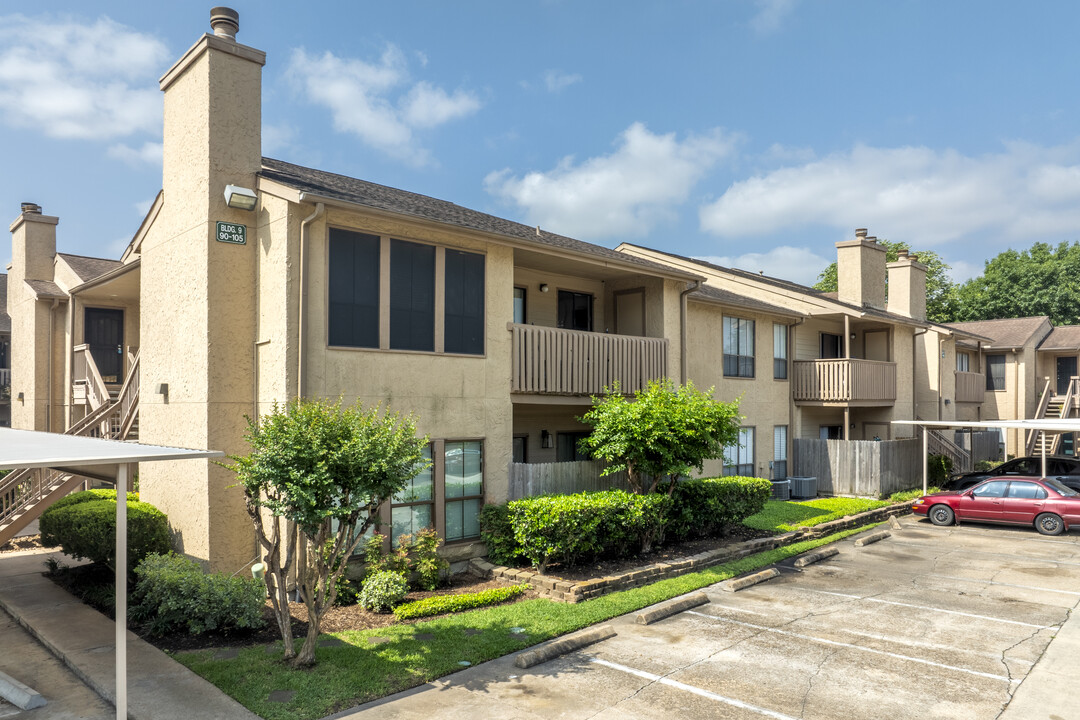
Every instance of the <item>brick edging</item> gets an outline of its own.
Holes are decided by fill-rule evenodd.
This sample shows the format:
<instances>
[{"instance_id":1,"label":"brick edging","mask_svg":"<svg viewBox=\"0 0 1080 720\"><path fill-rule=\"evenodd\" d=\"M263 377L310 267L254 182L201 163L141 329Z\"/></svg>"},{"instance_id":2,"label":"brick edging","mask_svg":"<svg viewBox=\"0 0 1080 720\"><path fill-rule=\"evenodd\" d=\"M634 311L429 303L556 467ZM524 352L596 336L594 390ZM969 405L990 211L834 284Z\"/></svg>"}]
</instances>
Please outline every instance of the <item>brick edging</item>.
<instances>
[{"instance_id":1,"label":"brick edging","mask_svg":"<svg viewBox=\"0 0 1080 720\"><path fill-rule=\"evenodd\" d=\"M837 532L885 520L890 516L910 513L911 502L904 502L856 514L818 525L771 537L754 539L704 552L670 563L659 562L631 569L621 574L575 582L540 574L531 570L498 566L488 562L485 558L473 558L469 563L470 569L483 577L500 580L512 584L529 583L542 597L573 603L618 591L633 588L756 553L789 545L803 540L820 538Z\"/></svg>"}]
</instances>

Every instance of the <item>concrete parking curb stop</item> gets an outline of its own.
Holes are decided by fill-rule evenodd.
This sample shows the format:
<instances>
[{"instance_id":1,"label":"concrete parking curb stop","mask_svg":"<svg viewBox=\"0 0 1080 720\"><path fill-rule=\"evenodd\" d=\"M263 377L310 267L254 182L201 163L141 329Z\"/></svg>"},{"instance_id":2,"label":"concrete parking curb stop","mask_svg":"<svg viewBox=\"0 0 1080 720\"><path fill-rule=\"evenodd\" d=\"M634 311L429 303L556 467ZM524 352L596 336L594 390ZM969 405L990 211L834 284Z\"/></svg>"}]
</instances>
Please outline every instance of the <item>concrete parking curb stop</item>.
<instances>
[{"instance_id":1,"label":"concrete parking curb stop","mask_svg":"<svg viewBox=\"0 0 1080 720\"><path fill-rule=\"evenodd\" d=\"M659 604L639 613L635 617L636 624L648 625L694 607L709 603L708 597L702 592L697 592L692 594L678 598Z\"/></svg>"},{"instance_id":2,"label":"concrete parking curb stop","mask_svg":"<svg viewBox=\"0 0 1080 720\"><path fill-rule=\"evenodd\" d=\"M797 558L794 562L794 566L798 568L805 567L813 563L820 561L838 554L838 549L834 547L830 547L802 555Z\"/></svg>"},{"instance_id":3,"label":"concrete parking curb stop","mask_svg":"<svg viewBox=\"0 0 1080 720\"><path fill-rule=\"evenodd\" d=\"M853 544L857 547L862 547L869 544L875 543L891 536L891 533L887 530L882 530L857 539Z\"/></svg>"},{"instance_id":4,"label":"concrete parking curb stop","mask_svg":"<svg viewBox=\"0 0 1080 720\"><path fill-rule=\"evenodd\" d=\"M617 634L612 625L601 625L548 642L532 650L524 652L517 656L514 661L514 665L519 668L525 669L587 646L611 638Z\"/></svg>"},{"instance_id":5,"label":"concrete parking curb stop","mask_svg":"<svg viewBox=\"0 0 1080 720\"><path fill-rule=\"evenodd\" d=\"M763 582L779 575L779 571L775 568L771 568L766 570L742 577L725 581L718 584L719 589L726 592L734 592L759 583Z\"/></svg>"},{"instance_id":6,"label":"concrete parking curb stop","mask_svg":"<svg viewBox=\"0 0 1080 720\"><path fill-rule=\"evenodd\" d=\"M890 528L894 530L898 530L902 529L902 525L896 517L895 515L890 515L888 521Z\"/></svg>"},{"instance_id":7,"label":"concrete parking curb stop","mask_svg":"<svg viewBox=\"0 0 1080 720\"><path fill-rule=\"evenodd\" d=\"M32 688L0 671L0 697L23 710L35 709L46 705L46 700Z\"/></svg>"}]
</instances>

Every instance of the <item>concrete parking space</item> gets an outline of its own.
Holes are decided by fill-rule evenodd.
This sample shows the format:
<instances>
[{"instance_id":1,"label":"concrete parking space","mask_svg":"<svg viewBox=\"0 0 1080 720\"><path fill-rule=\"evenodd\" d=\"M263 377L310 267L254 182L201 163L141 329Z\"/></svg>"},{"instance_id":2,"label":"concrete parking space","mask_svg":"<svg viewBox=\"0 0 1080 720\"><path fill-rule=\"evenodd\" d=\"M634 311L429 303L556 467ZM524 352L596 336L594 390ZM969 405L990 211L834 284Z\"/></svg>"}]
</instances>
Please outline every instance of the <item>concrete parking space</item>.
<instances>
[{"instance_id":1,"label":"concrete parking space","mask_svg":"<svg viewBox=\"0 0 1080 720\"><path fill-rule=\"evenodd\" d=\"M853 538L839 545L838 555L801 569L784 562L779 577L735 593L705 588L709 602L649 626L634 625L632 616L613 620L618 636L526 671L513 668L512 656L467 670L421 688L346 712L336 717L391 718L431 717L616 718L623 720L660 717L872 719L903 720L907 718L997 718L1016 695L1025 710L1003 715L1023 720L1080 718L1060 674L1080 660L1080 621L1069 617L1080 601L1080 533L1045 539L1033 530L970 525L942 529L909 516L887 540L856 549ZM1060 633L1060 650L1052 646Z\"/></svg>"}]
</instances>

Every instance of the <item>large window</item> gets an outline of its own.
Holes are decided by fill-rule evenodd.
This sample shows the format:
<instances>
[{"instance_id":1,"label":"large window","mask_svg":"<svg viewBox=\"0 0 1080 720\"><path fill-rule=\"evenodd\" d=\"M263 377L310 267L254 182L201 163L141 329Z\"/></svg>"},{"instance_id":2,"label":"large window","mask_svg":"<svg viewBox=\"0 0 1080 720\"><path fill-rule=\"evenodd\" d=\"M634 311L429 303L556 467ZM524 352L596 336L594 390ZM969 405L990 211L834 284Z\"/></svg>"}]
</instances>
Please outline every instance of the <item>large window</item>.
<instances>
[{"instance_id":1,"label":"large window","mask_svg":"<svg viewBox=\"0 0 1080 720\"><path fill-rule=\"evenodd\" d=\"M730 475L746 477L754 477L754 428L740 428L737 445L727 447L724 452L725 458L724 475Z\"/></svg>"},{"instance_id":2,"label":"large window","mask_svg":"<svg viewBox=\"0 0 1080 720\"><path fill-rule=\"evenodd\" d=\"M559 328L586 331L593 331L593 296L589 294L560 290L558 294L558 315L557 320Z\"/></svg>"},{"instance_id":3,"label":"large window","mask_svg":"<svg viewBox=\"0 0 1080 720\"><path fill-rule=\"evenodd\" d=\"M435 281L435 250L433 246L409 242L395 239L390 241L390 349L434 351Z\"/></svg>"},{"instance_id":4,"label":"large window","mask_svg":"<svg viewBox=\"0 0 1080 720\"><path fill-rule=\"evenodd\" d=\"M986 359L987 360L986 381L986 390L991 391L1005 391L1005 355L988 355Z\"/></svg>"},{"instance_id":5,"label":"large window","mask_svg":"<svg viewBox=\"0 0 1080 720\"><path fill-rule=\"evenodd\" d=\"M723 373L725 377L754 377L754 321L732 317L724 317L723 330L723 348L724 352Z\"/></svg>"},{"instance_id":6,"label":"large window","mask_svg":"<svg viewBox=\"0 0 1080 720\"><path fill-rule=\"evenodd\" d=\"M484 256L479 254L447 249L445 253L445 277L444 350L451 353L484 354L484 307L485 275Z\"/></svg>"},{"instance_id":7,"label":"large window","mask_svg":"<svg viewBox=\"0 0 1080 720\"><path fill-rule=\"evenodd\" d=\"M476 537L480 535L479 518L483 497L483 441L446 441L444 453L445 515L445 541L450 542Z\"/></svg>"},{"instance_id":8,"label":"large window","mask_svg":"<svg viewBox=\"0 0 1080 720\"><path fill-rule=\"evenodd\" d=\"M380 237L338 229L331 229L329 236L329 296L328 343L333 346L379 348Z\"/></svg>"},{"instance_id":9,"label":"large window","mask_svg":"<svg viewBox=\"0 0 1080 720\"><path fill-rule=\"evenodd\" d=\"M772 479L784 479L787 474L787 446L788 426L784 425L774 426L774 444L772 474Z\"/></svg>"},{"instance_id":10,"label":"large window","mask_svg":"<svg viewBox=\"0 0 1080 720\"><path fill-rule=\"evenodd\" d=\"M433 467L429 464L427 468L409 481L405 488L393 496L391 514L391 540L394 547L398 546L398 538L404 534L414 534L421 529L434 527L434 476ZM432 453L430 444L424 451L424 458L430 462Z\"/></svg>"},{"instance_id":11,"label":"large window","mask_svg":"<svg viewBox=\"0 0 1080 720\"><path fill-rule=\"evenodd\" d=\"M773 323L773 332L774 368L774 379L787 379L788 375L788 327L785 325Z\"/></svg>"}]
</instances>

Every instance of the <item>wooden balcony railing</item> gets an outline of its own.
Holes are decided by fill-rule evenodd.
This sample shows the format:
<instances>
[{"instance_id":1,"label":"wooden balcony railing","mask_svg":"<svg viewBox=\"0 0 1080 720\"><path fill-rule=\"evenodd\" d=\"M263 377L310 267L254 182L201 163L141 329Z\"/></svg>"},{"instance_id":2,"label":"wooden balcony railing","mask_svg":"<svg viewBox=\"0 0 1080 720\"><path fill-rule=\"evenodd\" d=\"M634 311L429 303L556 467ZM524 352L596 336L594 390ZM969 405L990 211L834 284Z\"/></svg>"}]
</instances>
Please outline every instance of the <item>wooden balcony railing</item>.
<instances>
[{"instance_id":1,"label":"wooden balcony railing","mask_svg":"<svg viewBox=\"0 0 1080 720\"><path fill-rule=\"evenodd\" d=\"M793 394L796 402L851 403L890 405L896 401L896 363L855 359L821 359L794 362Z\"/></svg>"},{"instance_id":2,"label":"wooden balcony railing","mask_svg":"<svg viewBox=\"0 0 1080 720\"><path fill-rule=\"evenodd\" d=\"M649 381L666 376L668 341L662 338L647 338L577 331L527 325L511 324L512 342L511 392L583 395L597 394L617 382L624 393L631 393L645 387Z\"/></svg>"},{"instance_id":3,"label":"wooden balcony railing","mask_svg":"<svg viewBox=\"0 0 1080 720\"><path fill-rule=\"evenodd\" d=\"M970 372L955 371L955 402L983 402L984 398L986 383L986 379L983 374Z\"/></svg>"}]
</instances>

